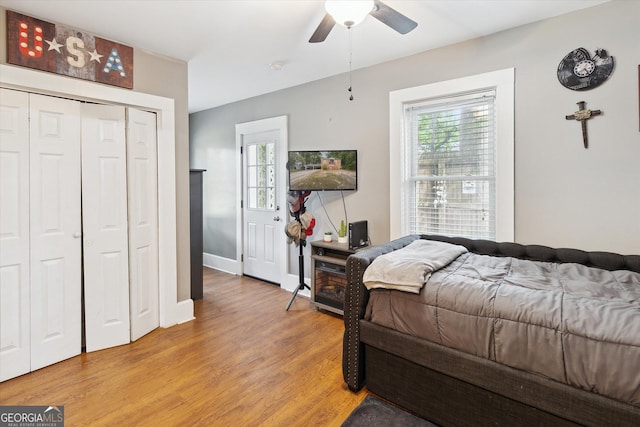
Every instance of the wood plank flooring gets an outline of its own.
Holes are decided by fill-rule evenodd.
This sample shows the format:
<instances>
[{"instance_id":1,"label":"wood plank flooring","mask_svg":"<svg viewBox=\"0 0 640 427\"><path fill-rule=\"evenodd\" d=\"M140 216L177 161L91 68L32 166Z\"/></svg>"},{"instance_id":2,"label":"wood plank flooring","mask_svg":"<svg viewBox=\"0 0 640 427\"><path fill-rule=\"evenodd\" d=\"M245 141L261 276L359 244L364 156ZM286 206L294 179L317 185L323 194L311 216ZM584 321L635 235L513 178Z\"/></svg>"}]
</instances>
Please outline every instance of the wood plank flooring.
<instances>
[{"instance_id":1,"label":"wood plank flooring","mask_svg":"<svg viewBox=\"0 0 640 427\"><path fill-rule=\"evenodd\" d=\"M316 310L303 297L297 297L290 310L284 311L291 294L275 286L246 277L240 277L205 268L204 299L195 302L195 320L166 329L160 328L128 345L81 355L0 384L0 405L65 405L65 426L338 426L366 396L366 391L351 393L342 380L341 361L343 323L341 317Z\"/></svg>"}]
</instances>

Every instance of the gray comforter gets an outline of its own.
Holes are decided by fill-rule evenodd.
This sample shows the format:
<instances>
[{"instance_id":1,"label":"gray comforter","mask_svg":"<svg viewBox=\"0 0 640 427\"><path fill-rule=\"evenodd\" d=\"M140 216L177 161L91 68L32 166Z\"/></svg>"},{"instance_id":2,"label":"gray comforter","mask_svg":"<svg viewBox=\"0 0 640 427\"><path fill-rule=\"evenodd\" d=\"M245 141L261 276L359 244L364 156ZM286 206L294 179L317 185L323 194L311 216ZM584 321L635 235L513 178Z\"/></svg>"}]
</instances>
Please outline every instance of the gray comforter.
<instances>
[{"instance_id":1,"label":"gray comforter","mask_svg":"<svg viewBox=\"0 0 640 427\"><path fill-rule=\"evenodd\" d=\"M433 273L419 294L375 288L371 293L365 318L375 323L516 368L539 374L561 382L640 406L640 274L627 271L608 271L571 263L561 264L538 262L465 253L443 268Z\"/></svg>"}]
</instances>

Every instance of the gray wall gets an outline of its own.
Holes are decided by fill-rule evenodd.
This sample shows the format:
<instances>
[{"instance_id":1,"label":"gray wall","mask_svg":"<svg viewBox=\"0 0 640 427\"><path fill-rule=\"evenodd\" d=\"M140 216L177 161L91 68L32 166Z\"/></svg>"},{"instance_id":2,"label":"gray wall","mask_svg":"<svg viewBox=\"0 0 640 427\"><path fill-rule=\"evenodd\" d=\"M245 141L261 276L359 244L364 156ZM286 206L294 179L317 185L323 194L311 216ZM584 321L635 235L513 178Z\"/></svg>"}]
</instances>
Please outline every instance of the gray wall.
<instances>
[{"instance_id":1,"label":"gray wall","mask_svg":"<svg viewBox=\"0 0 640 427\"><path fill-rule=\"evenodd\" d=\"M350 220L368 219L373 244L389 239L389 118L388 95L390 91L511 67L516 68L515 135L515 238L516 242L640 254L640 153L638 67L640 63L640 1L613 1L599 6L387 63L355 71L353 77L355 101L347 101L347 77L343 75L318 81L190 115L190 167L209 169L205 176L205 252L227 258L235 258L236 167L234 163L235 124L280 115L289 115L289 149L325 149L356 148L359 156L359 191L344 194ZM597 48L604 48L615 57L616 67L610 80L590 91L576 92L562 87L555 76L558 63L569 51L582 46L592 52ZM587 108L600 109L605 113L588 121L590 144L588 151L583 148L579 122L565 120L565 115L574 113L577 101L587 101ZM310 198L310 208L319 222L312 239L321 239L323 232L331 229L315 193ZM340 195L326 193L322 196L334 223L343 217Z\"/></svg>"},{"instance_id":2,"label":"gray wall","mask_svg":"<svg viewBox=\"0 0 640 427\"><path fill-rule=\"evenodd\" d=\"M174 99L175 103L175 113L176 151L175 155L176 169L176 188L177 256L178 302L191 297L190 282L190 215L189 176L189 124L188 101L188 68L185 62L144 52L139 49L134 49L134 90L142 92Z\"/></svg>"},{"instance_id":3,"label":"gray wall","mask_svg":"<svg viewBox=\"0 0 640 427\"><path fill-rule=\"evenodd\" d=\"M189 232L190 228L189 207L189 132L188 97L188 70L185 62L155 55L138 49L134 47L134 91L141 92L175 99L176 152L177 232L177 255L178 297L179 301L190 298L190 243ZM0 8L0 63L6 63L6 8ZM68 23L59 22L64 25ZM91 31L89 27L85 30Z\"/></svg>"}]
</instances>

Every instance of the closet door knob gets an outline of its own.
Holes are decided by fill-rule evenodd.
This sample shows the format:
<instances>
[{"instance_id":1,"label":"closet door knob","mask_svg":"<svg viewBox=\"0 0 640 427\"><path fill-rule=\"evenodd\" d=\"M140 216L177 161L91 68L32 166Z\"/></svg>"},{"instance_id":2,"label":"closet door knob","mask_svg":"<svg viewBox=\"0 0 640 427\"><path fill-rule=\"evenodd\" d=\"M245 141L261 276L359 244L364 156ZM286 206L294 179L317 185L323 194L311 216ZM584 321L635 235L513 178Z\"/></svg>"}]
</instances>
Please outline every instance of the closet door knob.
<instances>
[{"instance_id":1,"label":"closet door knob","mask_svg":"<svg viewBox=\"0 0 640 427\"><path fill-rule=\"evenodd\" d=\"M78 238L82 237L82 233L80 232L75 232L74 234L73 232L73 236L74 238Z\"/></svg>"}]
</instances>

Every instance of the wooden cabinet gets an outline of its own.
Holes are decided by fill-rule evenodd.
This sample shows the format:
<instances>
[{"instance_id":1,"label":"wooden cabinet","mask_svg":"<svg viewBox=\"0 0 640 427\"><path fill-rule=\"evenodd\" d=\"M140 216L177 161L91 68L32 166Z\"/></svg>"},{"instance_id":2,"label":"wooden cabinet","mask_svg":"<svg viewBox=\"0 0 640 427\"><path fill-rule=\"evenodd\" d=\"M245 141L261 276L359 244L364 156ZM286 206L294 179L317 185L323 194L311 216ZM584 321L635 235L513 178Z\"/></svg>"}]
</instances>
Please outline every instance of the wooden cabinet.
<instances>
[{"instance_id":1,"label":"wooden cabinet","mask_svg":"<svg viewBox=\"0 0 640 427\"><path fill-rule=\"evenodd\" d=\"M345 289L346 287L346 261L349 255L356 253L357 250L349 249L348 243L343 243L319 241L311 242L311 302L318 308L333 312L342 315L343 313Z\"/></svg>"},{"instance_id":2,"label":"wooden cabinet","mask_svg":"<svg viewBox=\"0 0 640 427\"><path fill-rule=\"evenodd\" d=\"M191 263L191 299L203 299L203 173L207 170L201 169L190 169L190 241Z\"/></svg>"}]
</instances>

